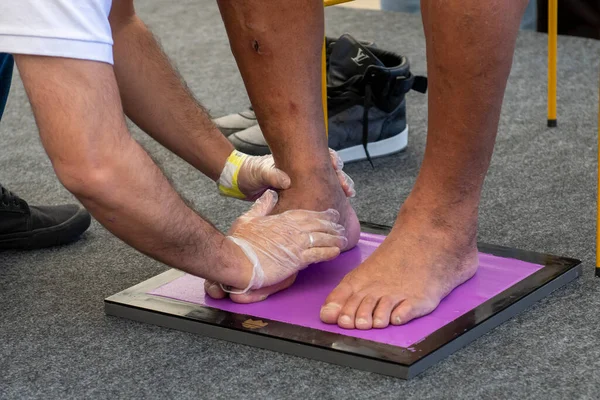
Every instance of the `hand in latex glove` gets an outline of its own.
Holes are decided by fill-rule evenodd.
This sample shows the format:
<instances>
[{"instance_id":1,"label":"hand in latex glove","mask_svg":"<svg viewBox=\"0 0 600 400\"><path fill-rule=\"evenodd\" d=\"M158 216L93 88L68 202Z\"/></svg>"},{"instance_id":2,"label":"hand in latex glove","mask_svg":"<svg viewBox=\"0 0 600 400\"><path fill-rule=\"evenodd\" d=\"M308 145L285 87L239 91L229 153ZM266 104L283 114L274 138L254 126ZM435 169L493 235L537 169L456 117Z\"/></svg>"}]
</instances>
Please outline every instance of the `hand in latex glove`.
<instances>
[{"instance_id":1,"label":"hand in latex glove","mask_svg":"<svg viewBox=\"0 0 600 400\"><path fill-rule=\"evenodd\" d=\"M343 171L344 163L335 150L329 149L330 156L334 169L336 172L339 181L347 197L355 197L356 193L354 187L354 181Z\"/></svg>"},{"instance_id":2,"label":"hand in latex glove","mask_svg":"<svg viewBox=\"0 0 600 400\"><path fill-rule=\"evenodd\" d=\"M289 176L281 170L275 167L274 159L272 155L260 156L250 156L240 152L235 149L229 157L217 183L220 191L223 195L248 200L255 200L266 190L270 188L283 190L289 188L291 184ZM342 171L343 163L335 151L330 149L330 155L332 164L344 191L348 197L354 197L355 193L354 188L354 183L350 177Z\"/></svg>"},{"instance_id":3,"label":"hand in latex glove","mask_svg":"<svg viewBox=\"0 0 600 400\"><path fill-rule=\"evenodd\" d=\"M242 293L279 283L310 264L330 260L336 257L347 244L344 227L337 224L340 214L332 209L321 212L302 210L292 210L276 215L268 215L276 205L278 198L276 191L268 190L263 195L246 214L237 219L231 228L227 238L237 244L253 265L252 279L244 290L236 291L223 287L223 290L233 293Z\"/></svg>"}]
</instances>

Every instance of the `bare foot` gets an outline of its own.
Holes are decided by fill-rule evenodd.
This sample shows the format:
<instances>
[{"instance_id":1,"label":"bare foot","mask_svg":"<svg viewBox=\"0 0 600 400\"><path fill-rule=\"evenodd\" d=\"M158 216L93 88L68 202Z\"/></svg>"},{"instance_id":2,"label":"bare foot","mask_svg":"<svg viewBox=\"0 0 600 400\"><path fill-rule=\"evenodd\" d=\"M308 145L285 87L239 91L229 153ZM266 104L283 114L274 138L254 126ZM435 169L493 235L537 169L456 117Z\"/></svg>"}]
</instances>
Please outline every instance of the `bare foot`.
<instances>
[{"instance_id":1,"label":"bare foot","mask_svg":"<svg viewBox=\"0 0 600 400\"><path fill-rule=\"evenodd\" d=\"M478 256L476 244L476 219L472 218L473 222L465 222L465 218L457 224L449 224L447 220L441 220L439 214L432 218L432 213L424 212L421 206L411 207L410 197L400 211L398 219L391 233L374 253L358 267L346 275L342 281L330 294L321 310L320 317L323 322L349 329L386 328L389 324L398 325L404 324L415 318L431 313L452 290L473 276L478 266Z\"/></svg>"},{"instance_id":2,"label":"bare foot","mask_svg":"<svg viewBox=\"0 0 600 400\"><path fill-rule=\"evenodd\" d=\"M304 182L298 179L293 180L292 187L279 193L279 201L273 212L275 214L294 209L303 209L321 211L331 208L337 209L340 213L340 219L339 223L345 227L348 241L348 246L343 250L348 250L356 246L360 235L360 225L355 212L343 191L332 168L330 175L314 173ZM285 289L292 285L297 275L293 276L275 285L248 292L244 294L230 294L231 300L238 303L251 303L264 300L270 295ZM205 291L213 298L224 298L226 295L218 285L214 285L210 282L205 282Z\"/></svg>"},{"instance_id":3,"label":"bare foot","mask_svg":"<svg viewBox=\"0 0 600 400\"><path fill-rule=\"evenodd\" d=\"M334 208L340 212L340 217L339 224L343 225L346 229L348 244L344 250L348 250L356 246L360 236L360 225L355 212L336 179L333 188L324 186L320 187L313 185L302 186L298 185L284 191L280 192L279 200L273 212L275 214L294 209L304 209L318 211L322 211L330 208Z\"/></svg>"}]
</instances>

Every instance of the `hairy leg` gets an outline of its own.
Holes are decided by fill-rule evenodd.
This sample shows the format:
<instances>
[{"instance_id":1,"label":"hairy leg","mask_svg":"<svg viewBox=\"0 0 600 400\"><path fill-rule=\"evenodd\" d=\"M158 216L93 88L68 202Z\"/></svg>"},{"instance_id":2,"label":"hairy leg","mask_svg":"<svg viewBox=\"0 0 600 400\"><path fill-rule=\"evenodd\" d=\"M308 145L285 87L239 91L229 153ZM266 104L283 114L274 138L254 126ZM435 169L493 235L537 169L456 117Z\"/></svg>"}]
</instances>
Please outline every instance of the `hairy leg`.
<instances>
[{"instance_id":1,"label":"hairy leg","mask_svg":"<svg viewBox=\"0 0 600 400\"><path fill-rule=\"evenodd\" d=\"M345 328L369 329L386 327L389 323L402 324L433 311L444 297L476 272L478 261L476 244L478 208L482 186L492 154L506 82L509 74L520 19L527 2L523 0L492 0L483 2L476 0L422 0L421 4L427 45L429 92L429 121L426 151L420 172L412 191L403 205L390 235L364 263L347 275L327 299L321 311L321 319L327 323L336 323Z\"/></svg>"},{"instance_id":2,"label":"hairy leg","mask_svg":"<svg viewBox=\"0 0 600 400\"><path fill-rule=\"evenodd\" d=\"M290 176L292 183L291 188L280 193L280 199L275 213L291 209L323 210L335 207L341 214L340 223L345 226L350 248L357 243L360 229L356 215L345 196L329 160L321 93L321 54L324 32L323 0L272 1L250 0L229 1L219 0L218 4L228 33L232 50L240 70L262 130L271 149L277 166ZM235 301L256 301L271 293L288 286L293 282L293 277L278 286L245 296L231 296Z\"/></svg>"}]
</instances>

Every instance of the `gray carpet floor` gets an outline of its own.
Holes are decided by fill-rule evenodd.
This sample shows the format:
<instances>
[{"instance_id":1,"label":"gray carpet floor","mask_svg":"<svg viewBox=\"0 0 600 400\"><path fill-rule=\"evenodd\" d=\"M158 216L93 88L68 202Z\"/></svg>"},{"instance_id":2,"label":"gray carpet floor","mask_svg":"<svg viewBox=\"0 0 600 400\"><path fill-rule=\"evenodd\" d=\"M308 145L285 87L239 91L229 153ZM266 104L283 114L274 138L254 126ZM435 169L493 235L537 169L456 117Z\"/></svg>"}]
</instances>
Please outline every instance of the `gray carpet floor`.
<instances>
[{"instance_id":1,"label":"gray carpet floor","mask_svg":"<svg viewBox=\"0 0 600 400\"><path fill-rule=\"evenodd\" d=\"M594 264L597 90L600 42L570 37L559 38L559 128L546 129L546 36L526 31L520 35L505 100L497 145L482 199L480 241L580 258L585 262L583 276L409 382L365 372L105 316L102 299L168 269L125 246L96 223L76 244L42 251L0 253L0 398L323 398L596 398L600 397L600 280L593 277ZM232 56L214 3L189 1L167 2L148 0L138 4L139 13L153 29L199 99L217 116L243 109L248 102ZM35 124L21 84L17 76L0 132L0 181L33 204L56 204L75 201L59 184L38 139ZM374 171L366 162L349 165L346 170L355 179L358 191L354 204L360 219L392 225L400 203L408 195L422 158L426 136L426 96L411 93L409 100L410 145L406 153L376 160ZM382 47L408 55L416 73L425 73L424 39L419 17L401 14L335 8L327 11L327 33L333 36L348 32L361 39L375 40ZM214 184L136 129L134 134L162 164L181 192L223 230L248 206L216 195Z\"/></svg>"}]
</instances>

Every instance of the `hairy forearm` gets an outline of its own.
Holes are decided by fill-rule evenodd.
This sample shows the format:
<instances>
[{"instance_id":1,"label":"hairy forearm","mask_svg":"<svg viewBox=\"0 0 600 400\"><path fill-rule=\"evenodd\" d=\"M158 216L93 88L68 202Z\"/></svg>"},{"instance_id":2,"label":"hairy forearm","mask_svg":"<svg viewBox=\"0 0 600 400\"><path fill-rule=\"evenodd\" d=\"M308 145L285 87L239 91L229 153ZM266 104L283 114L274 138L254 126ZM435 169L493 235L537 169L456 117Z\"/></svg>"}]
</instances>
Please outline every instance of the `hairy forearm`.
<instances>
[{"instance_id":1,"label":"hairy forearm","mask_svg":"<svg viewBox=\"0 0 600 400\"><path fill-rule=\"evenodd\" d=\"M125 113L134 123L160 143L214 180L218 179L227 158L233 149L231 144L213 124L208 114L196 100L162 50L150 31L138 17L133 14L127 18L117 18L111 14L114 43L114 69Z\"/></svg>"},{"instance_id":2,"label":"hairy forearm","mask_svg":"<svg viewBox=\"0 0 600 400\"><path fill-rule=\"evenodd\" d=\"M135 141L131 139L122 144L121 154L128 154L128 157L104 157L101 170L90 173L81 173L84 177L92 176L85 185L71 185L75 194L96 219L110 231L125 242L143 253L166 264L195 275L233 285L245 285L249 279L240 267L238 260L244 260L243 255L236 253L234 247L219 231L188 207L171 186L162 173L145 152Z\"/></svg>"},{"instance_id":3,"label":"hairy forearm","mask_svg":"<svg viewBox=\"0 0 600 400\"><path fill-rule=\"evenodd\" d=\"M247 259L214 228L186 205L148 155L129 134L123 117L118 88L110 64L75 59L17 55L15 58L38 125L41 140L63 185L75 195L107 229L140 251L167 264L196 275L237 286L247 284L251 274Z\"/></svg>"}]
</instances>

